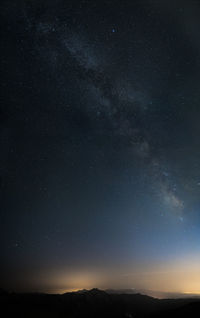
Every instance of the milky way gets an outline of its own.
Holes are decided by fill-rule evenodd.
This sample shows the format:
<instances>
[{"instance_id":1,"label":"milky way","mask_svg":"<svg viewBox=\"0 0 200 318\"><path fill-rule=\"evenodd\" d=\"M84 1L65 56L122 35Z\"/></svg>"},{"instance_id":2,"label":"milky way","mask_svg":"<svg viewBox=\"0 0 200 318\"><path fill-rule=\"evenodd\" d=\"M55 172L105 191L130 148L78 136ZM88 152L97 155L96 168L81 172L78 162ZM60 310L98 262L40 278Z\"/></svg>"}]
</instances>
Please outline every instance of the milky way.
<instances>
[{"instance_id":1,"label":"milky way","mask_svg":"<svg viewBox=\"0 0 200 318\"><path fill-rule=\"evenodd\" d=\"M125 287L184 292L198 292L200 243L200 125L199 88L200 72L199 57L200 7L198 2L178 2L170 7L166 0L160 4L156 1L139 2L123 1L58 1L11 1L3 1L1 8L1 22L3 31L1 61L3 71L2 82L3 101L1 109L1 189L1 279L3 287L15 290L46 290L50 291L92 287Z\"/></svg>"}]
</instances>

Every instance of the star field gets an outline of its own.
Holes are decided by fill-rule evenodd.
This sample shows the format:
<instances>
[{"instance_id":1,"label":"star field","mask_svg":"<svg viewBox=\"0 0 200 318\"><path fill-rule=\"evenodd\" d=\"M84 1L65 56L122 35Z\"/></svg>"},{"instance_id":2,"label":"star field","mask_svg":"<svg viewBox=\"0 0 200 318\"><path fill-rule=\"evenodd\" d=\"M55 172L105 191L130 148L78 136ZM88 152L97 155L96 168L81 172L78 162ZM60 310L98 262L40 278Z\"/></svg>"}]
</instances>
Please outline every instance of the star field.
<instances>
[{"instance_id":1,"label":"star field","mask_svg":"<svg viewBox=\"0 0 200 318\"><path fill-rule=\"evenodd\" d=\"M148 1L35 1L3 1L1 5L2 43L1 59L2 71L2 103L0 115L1 139L0 174L1 218L1 265L0 278L2 287L14 290L66 290L93 287L139 288L178 292L198 292L200 251L200 125L199 89L200 71L199 57L200 7L198 2L178 1L170 6L168 2Z\"/></svg>"}]
</instances>

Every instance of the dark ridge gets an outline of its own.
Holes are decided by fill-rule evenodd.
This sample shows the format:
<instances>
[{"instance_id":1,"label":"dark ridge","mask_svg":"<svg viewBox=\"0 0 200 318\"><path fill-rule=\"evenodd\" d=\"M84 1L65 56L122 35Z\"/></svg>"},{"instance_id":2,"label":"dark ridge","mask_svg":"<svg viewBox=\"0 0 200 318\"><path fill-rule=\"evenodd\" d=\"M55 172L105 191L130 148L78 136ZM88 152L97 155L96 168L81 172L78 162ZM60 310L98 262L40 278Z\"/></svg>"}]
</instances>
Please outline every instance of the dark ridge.
<instances>
[{"instance_id":1,"label":"dark ridge","mask_svg":"<svg viewBox=\"0 0 200 318\"><path fill-rule=\"evenodd\" d=\"M3 314L7 317L33 318L38 317L47 318L51 318L55 317L64 318L68 317L73 318L85 317L90 318L112 318L155 317L182 317L185 312L188 317L194 317L196 312L200 313L200 299L169 299L161 300L146 295L136 294L115 294L94 288L90 290L80 290L76 292L71 292L60 295L41 294L37 293L27 294L8 293L3 290L0 293L0 307Z\"/></svg>"}]
</instances>

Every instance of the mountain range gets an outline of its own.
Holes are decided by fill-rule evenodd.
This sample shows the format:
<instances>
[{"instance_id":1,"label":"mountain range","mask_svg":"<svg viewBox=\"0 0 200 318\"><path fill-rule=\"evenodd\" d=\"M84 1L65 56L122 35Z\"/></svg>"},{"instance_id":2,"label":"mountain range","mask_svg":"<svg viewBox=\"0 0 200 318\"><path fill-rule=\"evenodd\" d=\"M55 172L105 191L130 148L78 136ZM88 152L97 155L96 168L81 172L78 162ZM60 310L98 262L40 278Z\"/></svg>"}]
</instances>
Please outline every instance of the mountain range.
<instances>
[{"instance_id":1,"label":"mountain range","mask_svg":"<svg viewBox=\"0 0 200 318\"><path fill-rule=\"evenodd\" d=\"M8 293L1 290L0 297L0 303L1 313L5 312L4 317L18 317L23 318L32 317L50 318L57 317L62 318L66 317L73 318L85 317L90 318L112 318L155 317L182 317L186 312L188 317L197 317L194 315L200 315L200 298L169 299L158 299L150 296L130 293L130 290L115 291L111 290L105 291L96 288L89 290L82 290L75 292L71 292L60 295L30 293L26 294Z\"/></svg>"}]
</instances>

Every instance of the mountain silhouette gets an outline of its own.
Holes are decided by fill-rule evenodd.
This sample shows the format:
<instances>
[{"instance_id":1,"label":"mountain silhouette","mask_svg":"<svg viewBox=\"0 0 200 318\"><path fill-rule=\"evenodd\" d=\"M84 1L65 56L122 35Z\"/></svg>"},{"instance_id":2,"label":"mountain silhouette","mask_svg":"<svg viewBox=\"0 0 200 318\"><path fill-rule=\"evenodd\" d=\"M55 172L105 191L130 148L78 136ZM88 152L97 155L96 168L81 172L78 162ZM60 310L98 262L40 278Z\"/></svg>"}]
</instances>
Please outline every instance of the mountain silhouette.
<instances>
[{"instance_id":1,"label":"mountain silhouette","mask_svg":"<svg viewBox=\"0 0 200 318\"><path fill-rule=\"evenodd\" d=\"M109 293L105 291L94 288L90 290L80 290L76 292L70 292L62 295L40 294L27 294L5 293L7 292L0 293L0 308L5 317L18 317L23 318L28 317L33 318L37 317L46 318L61 317L80 318L84 317L91 318L112 318L155 317L182 317L184 313L187 313L188 317L194 317L195 312L200 314L200 299L158 299L145 295L138 294L114 293Z\"/></svg>"}]
</instances>

